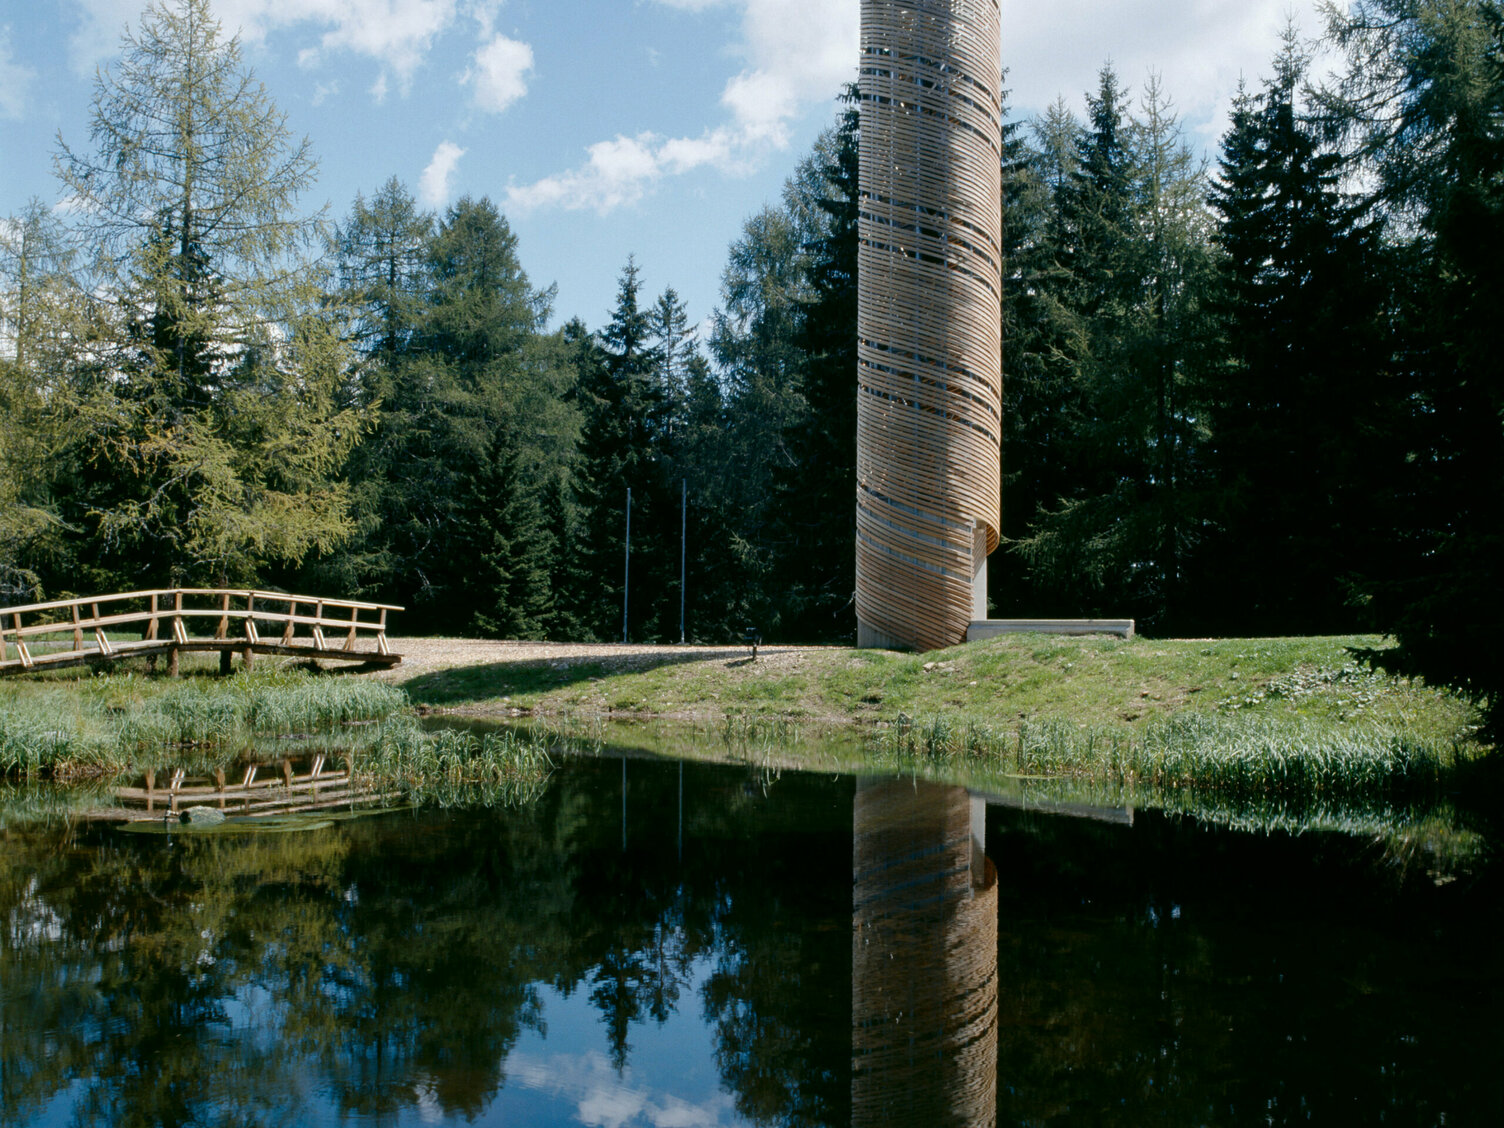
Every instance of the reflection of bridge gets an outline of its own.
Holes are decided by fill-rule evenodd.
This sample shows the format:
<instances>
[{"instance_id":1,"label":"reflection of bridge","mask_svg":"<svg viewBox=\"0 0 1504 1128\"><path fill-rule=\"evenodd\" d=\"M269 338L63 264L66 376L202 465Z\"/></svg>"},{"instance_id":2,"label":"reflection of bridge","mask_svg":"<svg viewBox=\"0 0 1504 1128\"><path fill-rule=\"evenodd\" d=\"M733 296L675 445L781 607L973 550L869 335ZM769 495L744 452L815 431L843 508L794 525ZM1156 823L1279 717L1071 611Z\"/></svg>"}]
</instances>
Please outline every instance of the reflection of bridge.
<instances>
[{"instance_id":1,"label":"reflection of bridge","mask_svg":"<svg viewBox=\"0 0 1504 1128\"><path fill-rule=\"evenodd\" d=\"M179 652L219 652L225 665L236 652L248 667L257 653L395 666L402 659L387 648L386 613L403 609L395 606L253 590L173 588L122 593L0 608L0 675L42 669L92 664L129 657L166 655L169 674L177 674Z\"/></svg>"}]
</instances>

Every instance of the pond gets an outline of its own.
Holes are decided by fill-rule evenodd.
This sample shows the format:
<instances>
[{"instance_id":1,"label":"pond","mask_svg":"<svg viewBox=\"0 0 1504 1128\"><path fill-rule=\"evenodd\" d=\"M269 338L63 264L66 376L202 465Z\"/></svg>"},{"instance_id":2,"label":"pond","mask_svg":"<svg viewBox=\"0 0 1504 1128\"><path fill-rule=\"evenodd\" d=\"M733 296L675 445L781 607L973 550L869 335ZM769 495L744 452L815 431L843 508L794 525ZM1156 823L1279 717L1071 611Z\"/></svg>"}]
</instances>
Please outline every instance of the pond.
<instances>
[{"instance_id":1,"label":"pond","mask_svg":"<svg viewBox=\"0 0 1504 1128\"><path fill-rule=\"evenodd\" d=\"M94 822L0 833L0 1123L27 1125L695 1125L1503 1123L1504 889L1486 857L1454 879L1375 847L1373 838L1325 833L1258 835L1207 826L1190 818L1110 808L1054 813L916 778L872 778L604 756L563 759L537 801L518 809L391 810L284 834L135 835Z\"/></svg>"}]
</instances>

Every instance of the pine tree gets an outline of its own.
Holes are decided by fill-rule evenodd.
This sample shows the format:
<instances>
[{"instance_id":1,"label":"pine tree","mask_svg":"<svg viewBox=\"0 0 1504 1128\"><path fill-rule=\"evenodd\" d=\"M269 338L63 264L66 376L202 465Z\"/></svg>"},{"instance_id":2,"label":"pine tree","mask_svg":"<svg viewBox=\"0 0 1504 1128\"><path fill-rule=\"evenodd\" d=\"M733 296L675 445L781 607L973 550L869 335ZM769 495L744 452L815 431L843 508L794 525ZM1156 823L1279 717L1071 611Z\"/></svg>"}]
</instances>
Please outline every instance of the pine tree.
<instances>
[{"instance_id":1,"label":"pine tree","mask_svg":"<svg viewBox=\"0 0 1504 1128\"><path fill-rule=\"evenodd\" d=\"M524 471L521 450L498 428L486 461L466 487L467 495L459 509L469 517L461 526L456 539L458 554L469 566L459 587L459 603L472 610L471 631L485 636L512 639L542 639L553 616L550 567L561 546L545 521L545 499Z\"/></svg>"},{"instance_id":2,"label":"pine tree","mask_svg":"<svg viewBox=\"0 0 1504 1128\"><path fill-rule=\"evenodd\" d=\"M1089 119L1072 145L1058 131L1067 119L1056 114L1047 152L1055 161L1054 211L1045 231L1051 259L1036 277L1045 295L1041 310L1053 332L1053 348L1035 406L1053 415L1054 457L1068 472L1052 484L1057 494L1040 496L1028 533L1012 545L1027 568L1029 586L1040 601L1038 614L1070 615L1120 613L1132 562L1126 530L1115 517L1134 512L1141 499L1133 495L1141 481L1141 435L1120 432L1129 372L1127 343L1135 334L1143 283L1134 248L1133 184L1136 173L1123 91L1112 68L1102 68L1096 94L1087 96ZM1029 414L1021 413L1020 428L1031 429Z\"/></svg>"},{"instance_id":3,"label":"pine tree","mask_svg":"<svg viewBox=\"0 0 1504 1128\"><path fill-rule=\"evenodd\" d=\"M1002 310L1003 328L1002 549L989 559L989 598L998 614L1023 616L1075 614L1069 602L1055 602L1059 586L1049 577L1033 577L1017 545L1027 538L1040 514L1068 494L1074 483L1069 446L1081 429L1085 410L1083 381L1076 379L1072 358L1081 321L1065 300L1068 274L1061 264L1072 238L1065 226L1065 195L1076 171L1081 125L1063 101L1058 99L1032 127L1033 144L1023 138L1016 122L1003 121L1003 271Z\"/></svg>"},{"instance_id":4,"label":"pine tree","mask_svg":"<svg viewBox=\"0 0 1504 1128\"><path fill-rule=\"evenodd\" d=\"M423 585L437 626L468 627L483 615L485 628L493 633L508 624L534 633L546 609L547 593L539 590L550 546L538 538L538 486L519 434L527 424L514 405L529 377L525 358L546 313L549 295L534 291L517 257L517 238L490 200L465 197L449 208L429 248L429 289L422 326L417 334L414 390L428 406L412 439L422 453L416 466L409 460L393 467L393 477L405 486L412 551L408 564ZM508 596L522 601L512 615L498 608ZM492 591L481 582L487 574L501 587Z\"/></svg>"},{"instance_id":5,"label":"pine tree","mask_svg":"<svg viewBox=\"0 0 1504 1128\"><path fill-rule=\"evenodd\" d=\"M69 439L66 404L60 412L48 392L54 375L73 361L76 347L86 345L90 331L79 315L81 300L71 281L74 251L71 238L52 210L35 199L17 216L0 224L0 600L18 604L43 598L43 570L66 571L67 560L59 560L65 533L57 517L54 488L69 470L59 455Z\"/></svg>"},{"instance_id":6,"label":"pine tree","mask_svg":"<svg viewBox=\"0 0 1504 1128\"><path fill-rule=\"evenodd\" d=\"M337 257L341 296L356 310L357 346L370 363L366 377L367 393L374 400L386 394L394 369L409 349L421 318L428 280L427 254L435 223L433 214L420 210L406 186L393 176L368 202L358 194L347 220L339 226L331 243Z\"/></svg>"}]
</instances>

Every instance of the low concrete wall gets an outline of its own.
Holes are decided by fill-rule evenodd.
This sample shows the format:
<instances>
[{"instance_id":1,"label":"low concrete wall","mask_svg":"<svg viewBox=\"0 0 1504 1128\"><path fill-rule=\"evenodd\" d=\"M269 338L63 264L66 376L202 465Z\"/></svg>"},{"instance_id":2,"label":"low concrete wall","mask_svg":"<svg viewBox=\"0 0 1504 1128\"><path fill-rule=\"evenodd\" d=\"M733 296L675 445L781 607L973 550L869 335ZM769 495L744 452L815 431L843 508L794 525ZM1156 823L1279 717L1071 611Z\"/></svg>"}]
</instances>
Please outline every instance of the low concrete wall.
<instances>
[{"instance_id":1,"label":"low concrete wall","mask_svg":"<svg viewBox=\"0 0 1504 1128\"><path fill-rule=\"evenodd\" d=\"M999 620L972 620L967 631L967 642L1010 633L1043 633L1073 635L1112 634L1128 639L1134 636L1135 621L1130 619L1023 619Z\"/></svg>"}]
</instances>

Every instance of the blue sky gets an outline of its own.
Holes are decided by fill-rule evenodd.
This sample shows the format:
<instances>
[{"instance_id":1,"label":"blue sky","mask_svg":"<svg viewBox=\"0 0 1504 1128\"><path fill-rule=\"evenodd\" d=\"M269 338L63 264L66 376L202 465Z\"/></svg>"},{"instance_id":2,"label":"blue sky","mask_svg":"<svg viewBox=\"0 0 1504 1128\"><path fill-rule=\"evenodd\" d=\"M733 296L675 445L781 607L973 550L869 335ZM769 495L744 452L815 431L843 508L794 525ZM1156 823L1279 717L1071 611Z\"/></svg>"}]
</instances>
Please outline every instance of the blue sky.
<instances>
[{"instance_id":1,"label":"blue sky","mask_svg":"<svg viewBox=\"0 0 1504 1128\"><path fill-rule=\"evenodd\" d=\"M346 214L357 191L369 194L394 174L435 209L467 193L497 201L519 237L522 262L536 285L558 284L555 325L573 314L598 328L608 317L620 267L634 253L652 296L671 283L699 321L717 304L725 252L746 217L777 197L784 178L836 113L835 95L855 71L860 0L214 0L226 32L240 31L245 56L298 135L307 135L320 161L320 183L303 201L312 210L327 203L334 219ZM1016 114L1034 115L1061 94L1079 108L1101 64L1109 58L1133 91L1157 70L1194 143L1214 151L1238 77L1264 74L1287 12L1310 34L1319 28L1312 0L1003 0L1003 53ZM138 19L142 0L0 0L0 216L16 213L32 195L53 202L60 194L50 171L57 136L86 149L93 76L117 54L122 27Z\"/></svg>"}]
</instances>

